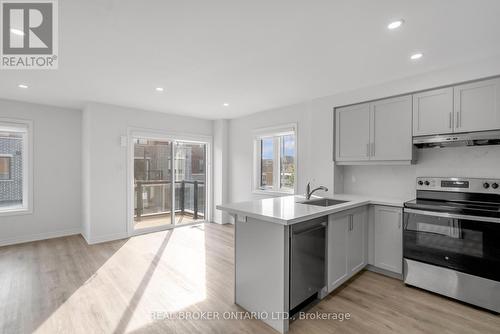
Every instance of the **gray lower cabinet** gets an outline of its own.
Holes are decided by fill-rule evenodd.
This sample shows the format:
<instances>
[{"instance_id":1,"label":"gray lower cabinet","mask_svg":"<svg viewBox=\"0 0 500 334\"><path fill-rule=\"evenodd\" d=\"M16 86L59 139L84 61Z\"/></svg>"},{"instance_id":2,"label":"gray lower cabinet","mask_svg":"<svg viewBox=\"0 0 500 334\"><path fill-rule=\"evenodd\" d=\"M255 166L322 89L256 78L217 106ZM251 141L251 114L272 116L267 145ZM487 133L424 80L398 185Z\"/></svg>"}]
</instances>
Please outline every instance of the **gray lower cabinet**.
<instances>
[{"instance_id":1,"label":"gray lower cabinet","mask_svg":"<svg viewBox=\"0 0 500 334\"><path fill-rule=\"evenodd\" d=\"M402 208L383 206L374 206L374 265L379 268L393 272L398 274L402 274L402 252L403 248L402 241Z\"/></svg>"},{"instance_id":2,"label":"gray lower cabinet","mask_svg":"<svg viewBox=\"0 0 500 334\"><path fill-rule=\"evenodd\" d=\"M327 274L328 288L328 292L332 291L367 265L367 206L355 209L329 216L328 229Z\"/></svg>"}]
</instances>

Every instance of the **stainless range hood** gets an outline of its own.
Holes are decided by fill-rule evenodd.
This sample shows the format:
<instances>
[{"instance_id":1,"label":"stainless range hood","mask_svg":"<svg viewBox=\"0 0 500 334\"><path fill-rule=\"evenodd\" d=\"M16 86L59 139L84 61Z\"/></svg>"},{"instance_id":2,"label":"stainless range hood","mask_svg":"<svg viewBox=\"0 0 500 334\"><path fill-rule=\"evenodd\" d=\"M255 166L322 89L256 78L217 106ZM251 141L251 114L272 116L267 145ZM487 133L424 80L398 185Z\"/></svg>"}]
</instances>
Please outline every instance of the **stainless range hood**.
<instances>
[{"instance_id":1,"label":"stainless range hood","mask_svg":"<svg viewBox=\"0 0 500 334\"><path fill-rule=\"evenodd\" d=\"M487 131L477 132L461 133L442 135L421 136L413 137L413 144L418 148L443 147L472 146L496 145L500 145L500 130L493 131Z\"/></svg>"}]
</instances>

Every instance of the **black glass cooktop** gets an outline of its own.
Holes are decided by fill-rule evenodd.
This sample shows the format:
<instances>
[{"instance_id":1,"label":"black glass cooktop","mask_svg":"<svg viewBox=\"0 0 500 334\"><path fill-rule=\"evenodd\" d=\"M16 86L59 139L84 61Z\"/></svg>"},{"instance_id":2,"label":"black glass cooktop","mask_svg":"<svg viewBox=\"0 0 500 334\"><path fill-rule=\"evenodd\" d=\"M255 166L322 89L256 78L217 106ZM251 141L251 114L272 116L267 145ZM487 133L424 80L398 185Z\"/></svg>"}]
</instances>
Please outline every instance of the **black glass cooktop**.
<instances>
[{"instance_id":1,"label":"black glass cooktop","mask_svg":"<svg viewBox=\"0 0 500 334\"><path fill-rule=\"evenodd\" d=\"M485 196L481 194L467 194L455 192L417 191L417 199L405 203L405 207L414 209L449 213L456 214L500 218L500 196L494 195Z\"/></svg>"}]
</instances>

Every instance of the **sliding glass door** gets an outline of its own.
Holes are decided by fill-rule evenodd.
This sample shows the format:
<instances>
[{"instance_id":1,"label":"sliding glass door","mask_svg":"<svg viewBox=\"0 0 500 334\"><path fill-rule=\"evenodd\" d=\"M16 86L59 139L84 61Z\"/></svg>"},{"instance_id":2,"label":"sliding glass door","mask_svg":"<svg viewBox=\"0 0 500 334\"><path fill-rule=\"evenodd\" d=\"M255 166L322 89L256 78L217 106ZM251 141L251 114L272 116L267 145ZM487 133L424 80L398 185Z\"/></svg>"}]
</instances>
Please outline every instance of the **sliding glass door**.
<instances>
[{"instance_id":1,"label":"sliding glass door","mask_svg":"<svg viewBox=\"0 0 500 334\"><path fill-rule=\"evenodd\" d=\"M170 226L199 222L207 220L207 151L208 143L170 139L156 139L152 136L133 136L132 140L133 146L133 174L133 227L134 231L154 230Z\"/></svg>"},{"instance_id":2,"label":"sliding glass door","mask_svg":"<svg viewBox=\"0 0 500 334\"><path fill-rule=\"evenodd\" d=\"M134 138L134 174L134 228L139 229L172 224L172 147L173 143L170 141L152 140L144 138Z\"/></svg>"},{"instance_id":3,"label":"sliding glass door","mask_svg":"<svg viewBox=\"0 0 500 334\"><path fill-rule=\"evenodd\" d=\"M175 145L175 213L175 224L189 223L206 220L206 212L205 208L206 204L206 144L200 143L191 143L178 141Z\"/></svg>"}]
</instances>

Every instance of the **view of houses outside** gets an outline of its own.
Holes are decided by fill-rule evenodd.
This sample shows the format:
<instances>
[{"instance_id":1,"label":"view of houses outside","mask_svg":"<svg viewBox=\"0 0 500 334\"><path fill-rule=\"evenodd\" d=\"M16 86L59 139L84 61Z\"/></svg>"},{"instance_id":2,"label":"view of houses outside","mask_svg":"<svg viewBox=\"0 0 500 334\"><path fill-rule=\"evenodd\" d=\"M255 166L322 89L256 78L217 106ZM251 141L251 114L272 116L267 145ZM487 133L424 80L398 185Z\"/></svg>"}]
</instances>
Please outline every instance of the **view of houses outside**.
<instances>
[{"instance_id":1,"label":"view of houses outside","mask_svg":"<svg viewBox=\"0 0 500 334\"><path fill-rule=\"evenodd\" d=\"M205 216L206 192L206 144L182 142L176 142L175 157L175 165L176 197L175 206L176 212L182 210L182 196L184 199L184 211L189 214L193 214L193 219L198 220L203 220ZM195 218L195 210L197 216ZM195 202L196 195L196 204Z\"/></svg>"},{"instance_id":2,"label":"view of houses outside","mask_svg":"<svg viewBox=\"0 0 500 334\"><path fill-rule=\"evenodd\" d=\"M285 136L263 138L260 140L261 148L261 178L260 189L272 189L274 184L273 183L274 168L278 168L278 164L274 161L275 157L274 146L275 140L279 140L280 145L279 176L280 174L279 184L280 190L293 191L295 182L295 135L283 135Z\"/></svg>"},{"instance_id":3,"label":"view of houses outside","mask_svg":"<svg viewBox=\"0 0 500 334\"><path fill-rule=\"evenodd\" d=\"M172 172L171 141L159 141L144 139L134 139L134 180L136 192L134 197L135 201L135 218L138 222L144 215L167 214L171 213L172 199L171 185L172 181ZM175 212L182 211L193 216L197 215L197 219L203 219L205 214L206 144L176 142L174 162L175 196ZM198 200L194 201L195 192Z\"/></svg>"},{"instance_id":4,"label":"view of houses outside","mask_svg":"<svg viewBox=\"0 0 500 334\"><path fill-rule=\"evenodd\" d=\"M171 210L171 170L169 166L171 165L171 141L158 141L143 139L134 139L134 160L135 206L135 212L136 220L140 220L141 216L162 213L169 213Z\"/></svg>"},{"instance_id":5,"label":"view of houses outside","mask_svg":"<svg viewBox=\"0 0 500 334\"><path fill-rule=\"evenodd\" d=\"M281 137L281 152L280 156L281 160L280 167L280 189L286 190L293 191L295 183L295 135L287 135Z\"/></svg>"},{"instance_id":6,"label":"view of houses outside","mask_svg":"<svg viewBox=\"0 0 500 334\"><path fill-rule=\"evenodd\" d=\"M273 136L268 138L262 138L261 141L261 182L260 186L262 189L271 188L273 187L273 180L274 158L274 140Z\"/></svg>"},{"instance_id":7,"label":"view of houses outside","mask_svg":"<svg viewBox=\"0 0 500 334\"><path fill-rule=\"evenodd\" d=\"M13 132L0 131L0 207L3 208L17 207L22 206L23 200L23 160L22 156L23 144L23 136L21 133Z\"/></svg>"}]
</instances>

